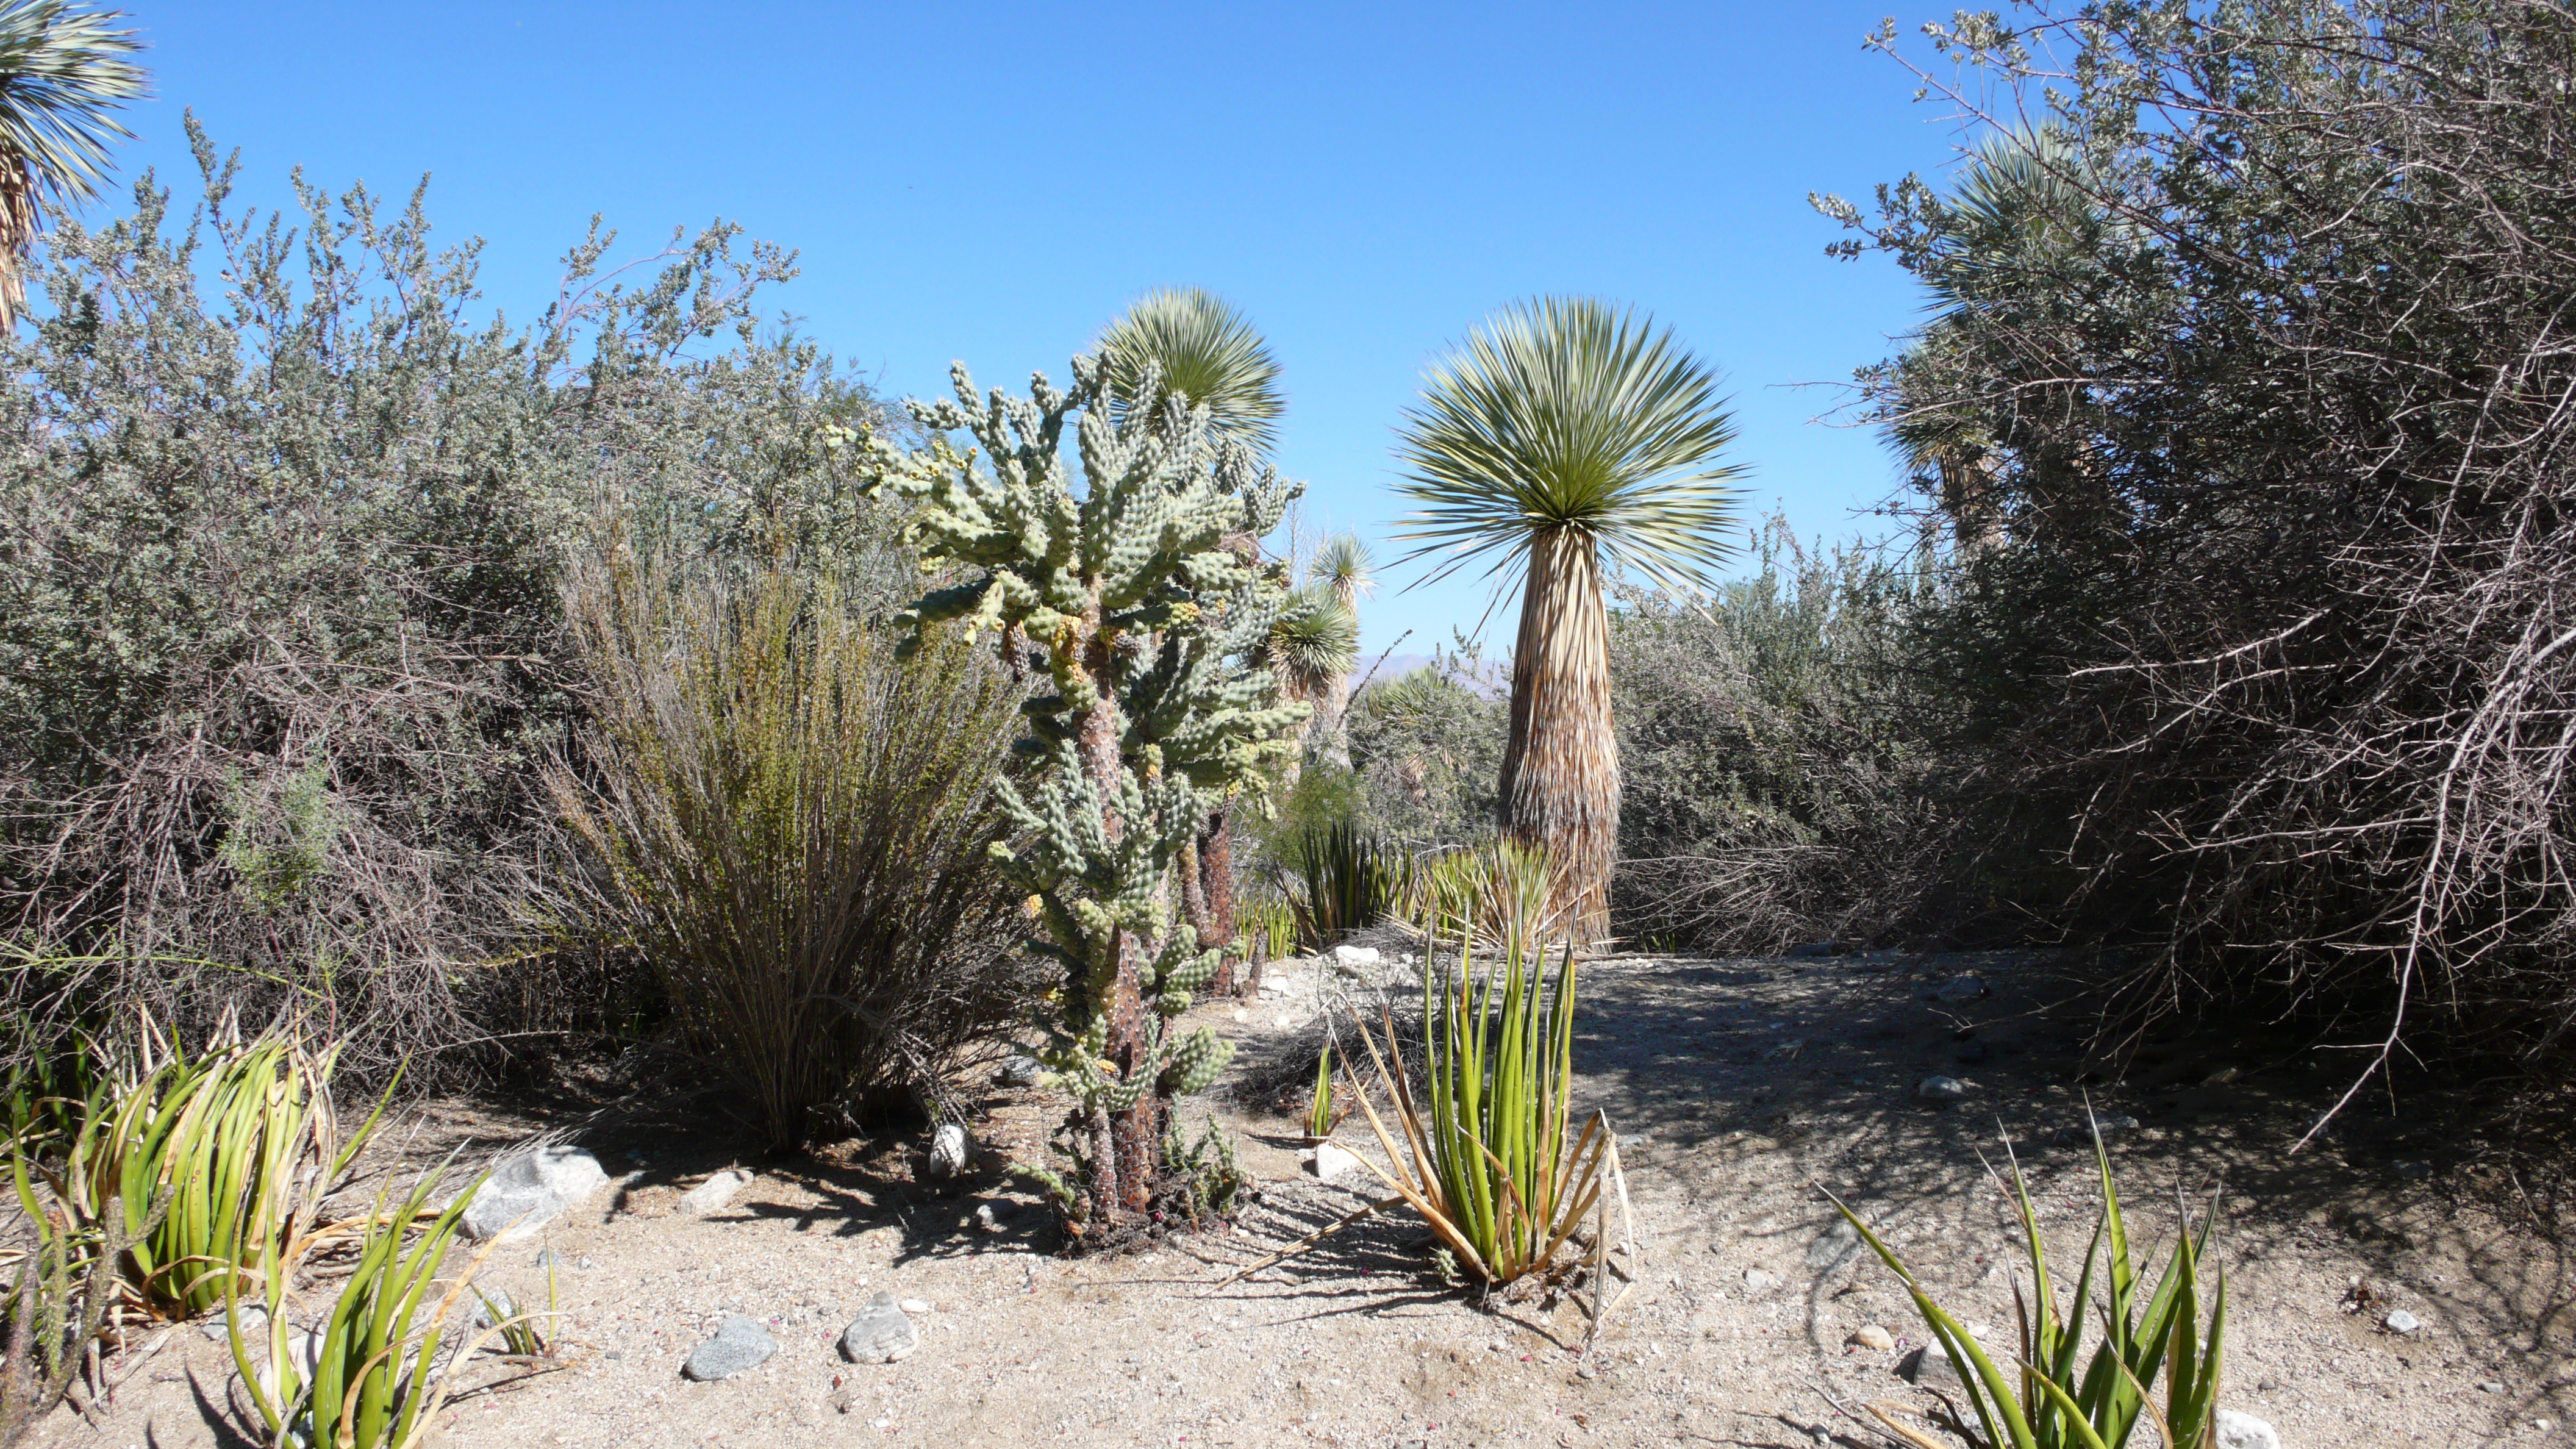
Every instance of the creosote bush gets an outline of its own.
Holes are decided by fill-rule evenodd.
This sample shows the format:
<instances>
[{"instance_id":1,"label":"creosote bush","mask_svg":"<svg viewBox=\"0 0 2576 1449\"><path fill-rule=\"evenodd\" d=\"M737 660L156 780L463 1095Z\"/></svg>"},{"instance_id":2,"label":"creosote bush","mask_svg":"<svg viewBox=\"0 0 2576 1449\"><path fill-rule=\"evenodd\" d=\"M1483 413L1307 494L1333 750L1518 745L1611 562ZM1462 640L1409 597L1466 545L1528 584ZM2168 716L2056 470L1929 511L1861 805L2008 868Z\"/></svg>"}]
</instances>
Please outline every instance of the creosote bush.
<instances>
[{"instance_id":1,"label":"creosote bush","mask_svg":"<svg viewBox=\"0 0 2576 1449\"><path fill-rule=\"evenodd\" d=\"M1011 904L987 845L1006 829L998 787L1017 726L1017 693L962 632L930 630L912 639L852 617L836 587L781 565L726 581L685 578L622 549L579 577L567 608L590 676L594 727L585 774L561 768L550 777L555 799L597 865L590 899L596 924L638 950L661 981L673 1019L749 1095L773 1146L802 1146L832 1109L898 1087L935 1095L963 1052L1025 1012L1038 986L1012 944Z\"/></svg>"}]
</instances>

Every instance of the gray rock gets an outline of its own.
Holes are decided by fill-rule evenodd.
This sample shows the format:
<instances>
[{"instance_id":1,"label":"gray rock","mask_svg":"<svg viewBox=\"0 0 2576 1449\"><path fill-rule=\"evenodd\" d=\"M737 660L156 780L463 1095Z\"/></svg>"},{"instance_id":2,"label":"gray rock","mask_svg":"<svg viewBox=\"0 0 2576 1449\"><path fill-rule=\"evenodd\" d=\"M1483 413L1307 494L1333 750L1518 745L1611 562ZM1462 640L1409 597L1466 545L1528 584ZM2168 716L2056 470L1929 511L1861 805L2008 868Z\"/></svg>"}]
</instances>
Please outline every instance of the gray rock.
<instances>
[{"instance_id":1,"label":"gray rock","mask_svg":"<svg viewBox=\"0 0 2576 1449\"><path fill-rule=\"evenodd\" d=\"M493 1289L476 1296L473 1317L474 1327L479 1330L493 1327L496 1321L504 1321L516 1315L519 1310L506 1290Z\"/></svg>"},{"instance_id":2,"label":"gray rock","mask_svg":"<svg viewBox=\"0 0 2576 1449\"><path fill-rule=\"evenodd\" d=\"M1852 1258L1862 1246L1861 1236L1848 1220L1838 1219L1811 1243L1806 1253L1806 1263L1813 1270L1824 1272L1837 1268Z\"/></svg>"},{"instance_id":3,"label":"gray rock","mask_svg":"<svg viewBox=\"0 0 2576 1449\"><path fill-rule=\"evenodd\" d=\"M1933 1075L1922 1080L1916 1088L1915 1095L1918 1099L1931 1102L1953 1102L1966 1098L1970 1090L1968 1084L1956 1078L1943 1075Z\"/></svg>"},{"instance_id":4,"label":"gray rock","mask_svg":"<svg viewBox=\"0 0 2576 1449\"><path fill-rule=\"evenodd\" d=\"M2282 1449L2281 1439L2273 1426L2259 1418L2232 1409L2220 1409L2216 1415L2215 1436L2219 1449Z\"/></svg>"},{"instance_id":5,"label":"gray rock","mask_svg":"<svg viewBox=\"0 0 2576 1449\"><path fill-rule=\"evenodd\" d=\"M1743 1271L1742 1280L1748 1292L1759 1294L1771 1291L1781 1286L1784 1280L1777 1275L1758 1268Z\"/></svg>"},{"instance_id":6,"label":"gray rock","mask_svg":"<svg viewBox=\"0 0 2576 1449\"><path fill-rule=\"evenodd\" d=\"M893 1363L911 1354L919 1346L918 1330L890 1292L875 1293L840 1338L840 1352L853 1363Z\"/></svg>"},{"instance_id":7,"label":"gray rock","mask_svg":"<svg viewBox=\"0 0 2576 1449\"><path fill-rule=\"evenodd\" d=\"M1980 978L1973 976L1960 976L1944 984L1934 993L1937 1000L1950 1005L1962 1005L1992 996L1991 988Z\"/></svg>"},{"instance_id":8,"label":"gray rock","mask_svg":"<svg viewBox=\"0 0 2576 1449\"><path fill-rule=\"evenodd\" d=\"M255 1342L266 1331L267 1314L263 1306L246 1303L238 1309L239 1326L246 1343ZM230 1345L231 1328L225 1316L220 1312L200 1327L201 1332L209 1339L219 1344Z\"/></svg>"},{"instance_id":9,"label":"gray rock","mask_svg":"<svg viewBox=\"0 0 2576 1449\"><path fill-rule=\"evenodd\" d=\"M751 1172L738 1168L728 1168L712 1175L680 1198L677 1207L684 1212L701 1216L718 1211L728 1206L745 1186L755 1180Z\"/></svg>"},{"instance_id":10,"label":"gray rock","mask_svg":"<svg viewBox=\"0 0 2576 1449\"><path fill-rule=\"evenodd\" d=\"M995 1198L979 1203L974 1212L974 1220L981 1229L990 1232L1003 1231L1005 1223L1019 1212L1021 1204L1013 1200L1005 1198Z\"/></svg>"},{"instance_id":11,"label":"gray rock","mask_svg":"<svg viewBox=\"0 0 2576 1449\"><path fill-rule=\"evenodd\" d=\"M1935 1342L1909 1353L1899 1364L1899 1373L1911 1384L1957 1385L1961 1383L1960 1374L1941 1345Z\"/></svg>"},{"instance_id":12,"label":"gray rock","mask_svg":"<svg viewBox=\"0 0 2576 1449\"><path fill-rule=\"evenodd\" d=\"M729 1316L714 1335L700 1343L689 1355L681 1370L686 1377L699 1382L712 1382L739 1374L766 1362L777 1350L776 1342L761 1324L744 1316Z\"/></svg>"},{"instance_id":13,"label":"gray rock","mask_svg":"<svg viewBox=\"0 0 2576 1449\"><path fill-rule=\"evenodd\" d=\"M2394 1174L2401 1180L2424 1180L2432 1177L2432 1164L2428 1159L2397 1160L2393 1165Z\"/></svg>"},{"instance_id":14,"label":"gray rock","mask_svg":"<svg viewBox=\"0 0 2576 1449\"><path fill-rule=\"evenodd\" d=\"M1023 1054L1014 1054L1006 1058L995 1074L994 1081L999 1085L1010 1087L1026 1087L1035 1085L1044 1071L1043 1064L1033 1057Z\"/></svg>"},{"instance_id":15,"label":"gray rock","mask_svg":"<svg viewBox=\"0 0 2576 1449\"><path fill-rule=\"evenodd\" d=\"M515 1241L531 1235L608 1184L608 1176L590 1151L569 1145L554 1145L517 1154L495 1165L459 1219L459 1231L468 1239Z\"/></svg>"},{"instance_id":16,"label":"gray rock","mask_svg":"<svg viewBox=\"0 0 2576 1449\"><path fill-rule=\"evenodd\" d=\"M935 1178L953 1177L964 1173L971 1167L974 1157L974 1145L964 1125L949 1122L936 1128L929 1153L927 1168L929 1176Z\"/></svg>"},{"instance_id":17,"label":"gray rock","mask_svg":"<svg viewBox=\"0 0 2576 1449\"><path fill-rule=\"evenodd\" d=\"M2422 1322L2406 1310L2398 1309L2390 1312L2382 1319L2382 1328L2393 1334L2402 1335L2414 1333L2423 1327Z\"/></svg>"}]
</instances>

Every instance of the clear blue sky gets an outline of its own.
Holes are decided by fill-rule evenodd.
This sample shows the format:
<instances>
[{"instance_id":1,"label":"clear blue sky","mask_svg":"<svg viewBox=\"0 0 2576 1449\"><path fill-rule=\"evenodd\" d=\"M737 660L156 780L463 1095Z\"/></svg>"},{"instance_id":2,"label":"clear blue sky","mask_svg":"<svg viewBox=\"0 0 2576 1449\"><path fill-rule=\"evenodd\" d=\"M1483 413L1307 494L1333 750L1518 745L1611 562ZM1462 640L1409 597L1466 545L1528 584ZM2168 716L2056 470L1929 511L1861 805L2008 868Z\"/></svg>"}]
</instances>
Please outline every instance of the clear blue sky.
<instances>
[{"instance_id":1,"label":"clear blue sky","mask_svg":"<svg viewBox=\"0 0 2576 1449\"><path fill-rule=\"evenodd\" d=\"M557 258L599 211L635 245L722 215L800 251L803 275L770 301L898 395L940 391L953 358L990 386L1054 372L1136 293L1159 284L1205 284L1240 304L1273 341L1291 396L1279 461L1311 484L1308 521L1356 528L1379 543L1402 510L1388 444L1424 361L1499 304L1542 292L1589 292L1644 306L1725 371L1736 403L1751 513L1782 507L1802 533L1849 536L1893 486L1891 462L1869 434L1815 424L1845 380L1917 319L1916 294L1888 262L1827 260L1835 228L1805 203L1811 188L1864 198L1873 183L1946 165L1957 137L1896 66L1860 47L1887 4L1197 6L457 3L122 0L148 38L161 98L137 111L128 165L190 180L179 113L192 106L221 146L243 149L247 200L274 203L293 164L335 191L358 179L398 197L429 172L431 217L448 240L485 236L487 298L522 319L551 299ZM1481 615L1485 590L1472 580L1398 593L1419 568L1396 570L1365 620L1372 653L1411 627L1410 654ZM1510 643L1510 605L1487 634L1497 654Z\"/></svg>"}]
</instances>

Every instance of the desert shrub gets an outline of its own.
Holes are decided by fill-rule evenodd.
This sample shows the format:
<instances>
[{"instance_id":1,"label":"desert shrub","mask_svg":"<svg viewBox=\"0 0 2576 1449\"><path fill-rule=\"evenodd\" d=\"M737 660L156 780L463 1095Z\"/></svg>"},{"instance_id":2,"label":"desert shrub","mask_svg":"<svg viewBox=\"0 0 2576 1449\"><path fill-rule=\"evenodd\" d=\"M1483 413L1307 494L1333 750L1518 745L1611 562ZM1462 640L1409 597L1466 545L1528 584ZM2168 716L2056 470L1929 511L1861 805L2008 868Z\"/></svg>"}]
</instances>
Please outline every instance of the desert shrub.
<instances>
[{"instance_id":1,"label":"desert shrub","mask_svg":"<svg viewBox=\"0 0 2576 1449\"><path fill-rule=\"evenodd\" d=\"M591 677L593 777L552 773L554 797L597 864L593 920L637 948L660 980L673 1018L749 1095L774 1145L802 1145L824 1109L893 1087L935 1092L960 1052L1019 1015L1034 997L1030 965L1012 949L1012 907L987 846L1005 831L995 790L1017 728L1017 693L966 637L931 631L910 651L896 632L853 617L833 584L778 566L730 581L685 580L623 550L573 585L570 619Z\"/></svg>"},{"instance_id":2,"label":"desert shrub","mask_svg":"<svg viewBox=\"0 0 2576 1449\"><path fill-rule=\"evenodd\" d=\"M1755 553L1758 569L1704 597L1629 592L1611 619L1612 678L1622 766L1622 859L1613 892L1623 936L1711 950L1776 950L1804 940L1882 936L1921 919L1931 897L1959 907L1948 877L1937 701L1923 697L1912 661L1920 610L1939 597L1938 581L1924 561L1892 560L1869 548L1809 549L1775 520Z\"/></svg>"},{"instance_id":3,"label":"desert shrub","mask_svg":"<svg viewBox=\"0 0 2576 1449\"><path fill-rule=\"evenodd\" d=\"M1429 665L1362 689L1352 703L1346 722L1358 790L1354 809L1372 828L1417 850L1467 843L1495 829L1501 762L1508 731L1508 703L1473 650L1440 653Z\"/></svg>"},{"instance_id":4,"label":"desert shrub","mask_svg":"<svg viewBox=\"0 0 2576 1449\"><path fill-rule=\"evenodd\" d=\"M606 263L613 234L596 230L566 256L562 297L530 326L479 315L475 242L434 251L421 195L395 210L360 188L335 198L297 179L298 215L259 215L235 204L235 171L191 124L204 187L193 211L146 175L127 214L96 227L60 217L31 272L34 324L0 340L0 454L0 877L0 935L82 963L75 971L10 969L1 1005L39 1038L102 1001L141 1001L193 1036L223 1008L295 1005L347 1039L345 1063L376 1076L423 1050L507 1034L518 1023L474 1018L513 998L492 962L523 946L551 847L536 765L580 713L560 645L558 569L603 514L627 516L687 557L864 554L880 546L879 511L842 491L819 438L821 424L880 418L867 392L794 337L759 342L751 329L754 289L793 274L792 259L720 225L673 245L629 286Z\"/></svg>"},{"instance_id":5,"label":"desert shrub","mask_svg":"<svg viewBox=\"0 0 2576 1449\"><path fill-rule=\"evenodd\" d=\"M1877 218L1831 198L1823 203L1927 284L1936 316L1911 350L1863 379L1913 464L1926 506L1956 524L1962 581L1927 654L1978 752L1978 833L2024 856L2034 919L2098 942L2139 944L2131 1006L2293 1004L2376 1011L2379 1063L2409 1017L2534 1048L2576 1021L2576 886L2568 876L2576 633L2576 447L2561 299L2576 292L2576 199L2564 81L2576 63L2576 13L2537 0L2304 0L2262 6L2025 8L2012 25L1967 13L1934 42L1979 83L1952 87L1993 129L1953 188L1911 180L1883 189Z\"/></svg>"}]
</instances>

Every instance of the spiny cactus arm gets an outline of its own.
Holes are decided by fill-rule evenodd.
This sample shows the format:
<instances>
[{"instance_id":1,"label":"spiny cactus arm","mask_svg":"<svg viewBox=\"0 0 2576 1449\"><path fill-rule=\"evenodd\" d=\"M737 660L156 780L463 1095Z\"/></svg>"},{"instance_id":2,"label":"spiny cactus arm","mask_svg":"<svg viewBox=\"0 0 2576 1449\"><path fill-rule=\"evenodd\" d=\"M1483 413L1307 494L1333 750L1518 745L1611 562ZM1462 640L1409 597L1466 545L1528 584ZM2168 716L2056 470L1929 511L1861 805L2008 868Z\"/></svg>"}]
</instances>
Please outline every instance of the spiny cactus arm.
<instances>
[{"instance_id":1,"label":"spiny cactus arm","mask_svg":"<svg viewBox=\"0 0 2576 1449\"><path fill-rule=\"evenodd\" d=\"M1167 1096L1185 1096L1201 1091L1211 1084L1234 1054L1234 1045L1218 1037L1213 1029L1203 1026L1163 1053L1164 1063L1159 1085Z\"/></svg>"}]
</instances>

